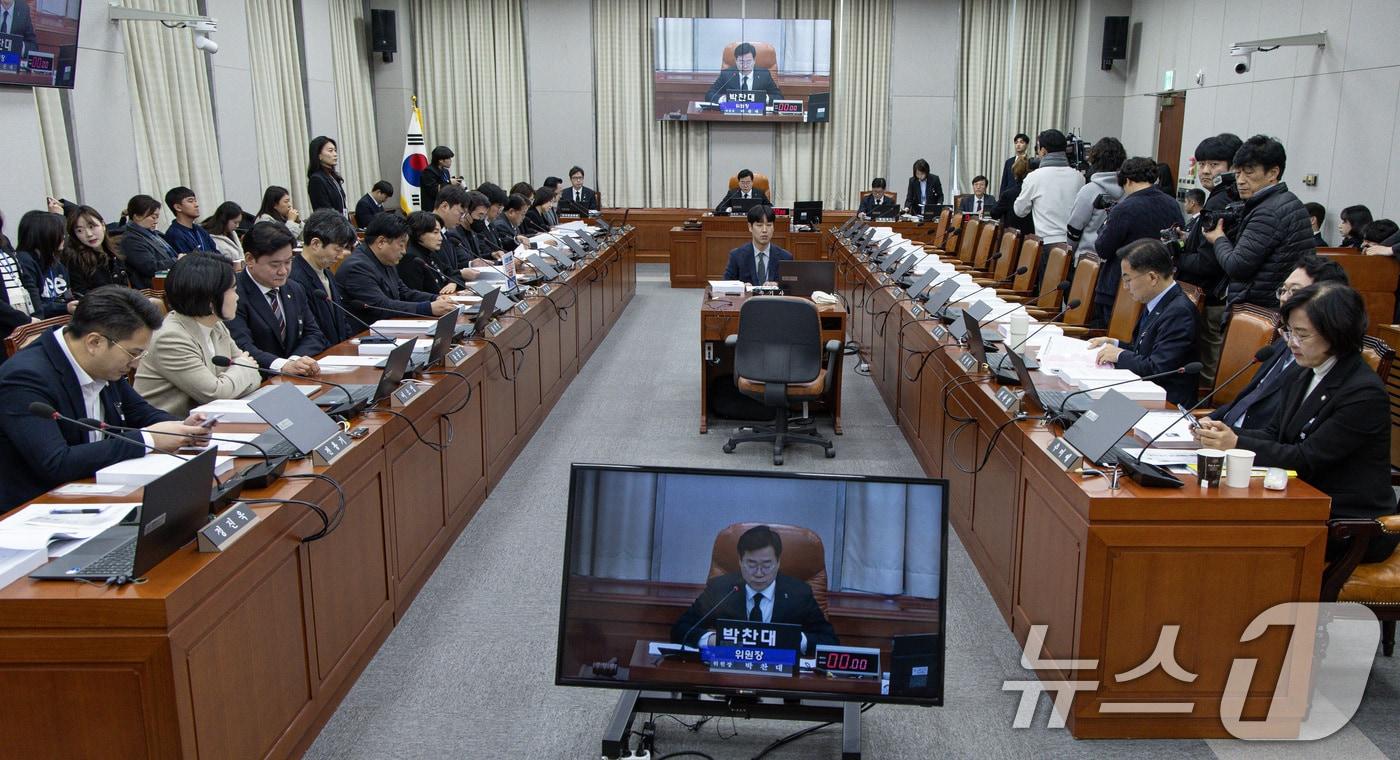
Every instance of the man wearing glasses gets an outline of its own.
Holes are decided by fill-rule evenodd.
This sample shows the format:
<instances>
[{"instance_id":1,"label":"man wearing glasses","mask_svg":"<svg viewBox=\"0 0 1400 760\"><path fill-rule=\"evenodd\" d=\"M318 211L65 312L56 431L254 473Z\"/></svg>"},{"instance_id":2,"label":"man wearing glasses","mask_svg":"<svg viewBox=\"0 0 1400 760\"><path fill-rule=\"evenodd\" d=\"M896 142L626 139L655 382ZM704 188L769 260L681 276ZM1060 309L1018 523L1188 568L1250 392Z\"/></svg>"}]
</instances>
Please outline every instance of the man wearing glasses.
<instances>
[{"instance_id":1,"label":"man wearing glasses","mask_svg":"<svg viewBox=\"0 0 1400 760\"><path fill-rule=\"evenodd\" d=\"M91 477L100 469L120 461L144 456L148 446L168 453L207 435L202 414L194 414L182 422L147 403L129 384L126 377L137 366L162 318L158 309L140 292L117 286L104 286L88 292L79 303L67 326L45 334L0 366L0 514L64 483ZM29 407L36 402L52 408L65 417L90 420L142 430L104 434L34 414Z\"/></svg>"},{"instance_id":2,"label":"man wearing glasses","mask_svg":"<svg viewBox=\"0 0 1400 760\"><path fill-rule=\"evenodd\" d=\"M711 623L719 619L775 623L797 624L802 626L801 648L804 656L810 656L816 644L838 644L836 634L816 601L808 584L780 573L782 542L780 536L766 525L759 525L745 532L737 542L740 572L717 576L708 580L705 590L672 627L672 640L690 646L709 646L714 643L716 634L713 626L700 625L702 619Z\"/></svg>"},{"instance_id":3,"label":"man wearing glasses","mask_svg":"<svg viewBox=\"0 0 1400 760\"><path fill-rule=\"evenodd\" d=\"M1218 408L1209 415L1210 419L1219 420L1237 431L1248 427L1261 428L1271 420L1284 395L1282 389L1288 387L1286 379L1299 369L1285 339L1280 338L1271 344L1269 356L1255 372L1249 384L1229 403ZM1298 290L1318 282L1336 282L1343 285L1349 285L1348 275L1336 261L1308 253L1300 259L1297 266L1278 289L1276 294L1281 306Z\"/></svg>"}]
</instances>

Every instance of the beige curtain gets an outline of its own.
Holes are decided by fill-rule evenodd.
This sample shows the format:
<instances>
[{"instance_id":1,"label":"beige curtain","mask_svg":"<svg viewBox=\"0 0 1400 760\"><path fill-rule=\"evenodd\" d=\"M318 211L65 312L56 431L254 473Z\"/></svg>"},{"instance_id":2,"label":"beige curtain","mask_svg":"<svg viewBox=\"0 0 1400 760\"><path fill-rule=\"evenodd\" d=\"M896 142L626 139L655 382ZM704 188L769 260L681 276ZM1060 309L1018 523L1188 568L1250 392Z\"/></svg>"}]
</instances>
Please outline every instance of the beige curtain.
<instances>
[{"instance_id":1,"label":"beige curtain","mask_svg":"<svg viewBox=\"0 0 1400 760\"><path fill-rule=\"evenodd\" d=\"M830 123L777 125L776 146L777 161L774 202L785 207L797 201L821 200L827 208L844 209L854 208L860 191L868 187L869 178L883 174L887 159L890 124L890 96L889 75L893 28L893 0L779 0L779 18L833 18L832 89L833 93Z\"/></svg>"},{"instance_id":2,"label":"beige curtain","mask_svg":"<svg viewBox=\"0 0 1400 760\"><path fill-rule=\"evenodd\" d=\"M126 67L136 147L139 191L161 198L169 188L184 184L199 196L202 208L212 209L224 199L205 54L195 49L190 30L172 29L151 22L120 22L127 52ZM195 0L122 0L129 7L194 15L200 13Z\"/></svg>"},{"instance_id":3,"label":"beige curtain","mask_svg":"<svg viewBox=\"0 0 1400 760\"><path fill-rule=\"evenodd\" d=\"M413 0L411 5L418 100L423 116L427 151L444 144L455 152L452 174L463 176L470 187L489 180L507 188L518 181L529 179L529 150L522 0Z\"/></svg>"},{"instance_id":4,"label":"beige curtain","mask_svg":"<svg viewBox=\"0 0 1400 760\"><path fill-rule=\"evenodd\" d=\"M362 0L330 0L330 27L339 132L336 136L340 158L338 169L345 179L348 195L355 197L380 179L388 179L397 187L397 179L379 177L379 155L371 85L372 79L366 19ZM303 148L302 163L307 160L307 148Z\"/></svg>"},{"instance_id":5,"label":"beige curtain","mask_svg":"<svg viewBox=\"0 0 1400 760\"><path fill-rule=\"evenodd\" d=\"M249 39L257 41L251 58L254 113L257 125L258 163L263 186L278 185L288 188L298 209L310 209L305 170L309 142L300 51L294 5L283 0L246 0ZM206 211L212 212L213 206L203 205Z\"/></svg>"},{"instance_id":6,"label":"beige curtain","mask_svg":"<svg viewBox=\"0 0 1400 760\"><path fill-rule=\"evenodd\" d=\"M1011 154L1011 137L1019 131L1034 137L1042 128L1066 128L1068 88L1074 39L1073 26L1077 0L962 0L962 37L963 61L979 61L978 66L963 66L960 73L959 101L958 166L960 178L984 174L998 183L1004 159Z\"/></svg>"},{"instance_id":7,"label":"beige curtain","mask_svg":"<svg viewBox=\"0 0 1400 760\"><path fill-rule=\"evenodd\" d=\"M708 127L702 123L658 121L654 118L652 71L654 20L659 17L703 17L708 13L706 0L594 0L592 27L595 56L594 65L595 108L598 155L598 183L608 206L708 208Z\"/></svg>"},{"instance_id":8,"label":"beige curtain","mask_svg":"<svg viewBox=\"0 0 1400 760\"><path fill-rule=\"evenodd\" d=\"M44 171L45 193L53 197L78 201L74 169L69 148L69 129L64 115L60 91L52 88L35 88L34 93L40 128L40 137Z\"/></svg>"}]
</instances>

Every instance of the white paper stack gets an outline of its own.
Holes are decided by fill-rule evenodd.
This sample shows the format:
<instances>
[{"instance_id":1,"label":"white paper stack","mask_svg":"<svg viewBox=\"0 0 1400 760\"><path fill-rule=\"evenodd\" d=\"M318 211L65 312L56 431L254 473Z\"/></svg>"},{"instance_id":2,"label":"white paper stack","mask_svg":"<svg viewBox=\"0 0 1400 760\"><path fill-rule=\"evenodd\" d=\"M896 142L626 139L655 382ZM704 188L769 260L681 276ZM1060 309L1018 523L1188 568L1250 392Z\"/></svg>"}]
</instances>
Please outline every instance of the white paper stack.
<instances>
[{"instance_id":1,"label":"white paper stack","mask_svg":"<svg viewBox=\"0 0 1400 760\"><path fill-rule=\"evenodd\" d=\"M1191 424L1177 411L1154 411L1147 414L1134 425L1133 432L1146 440L1156 439L1154 447L1160 446L1176 448L1183 447L1195 448L1198 446L1191 432Z\"/></svg>"},{"instance_id":2,"label":"white paper stack","mask_svg":"<svg viewBox=\"0 0 1400 760\"><path fill-rule=\"evenodd\" d=\"M0 586L5 585L7 551L28 553L37 550L45 560L66 554L121 521L138 503L88 503L65 502L30 504L0 522ZM64 510L99 510L94 513L64 514ZM14 562L18 557L9 554L9 561Z\"/></svg>"},{"instance_id":3,"label":"white paper stack","mask_svg":"<svg viewBox=\"0 0 1400 760\"><path fill-rule=\"evenodd\" d=\"M745 294L746 290L746 283L739 281L712 280L709 284L712 295L717 296L741 296Z\"/></svg>"},{"instance_id":4,"label":"white paper stack","mask_svg":"<svg viewBox=\"0 0 1400 760\"><path fill-rule=\"evenodd\" d=\"M371 326L375 329L386 332L420 332L432 331L436 326L437 319L385 319L374 322Z\"/></svg>"},{"instance_id":5,"label":"white paper stack","mask_svg":"<svg viewBox=\"0 0 1400 760\"><path fill-rule=\"evenodd\" d=\"M217 416L220 422L229 423L259 423L264 422L252 409L249 403L271 390L272 385L268 385L241 399L217 399L190 410L195 413L201 413L209 417ZM321 389L319 385L293 384L294 388L308 397Z\"/></svg>"},{"instance_id":6,"label":"white paper stack","mask_svg":"<svg viewBox=\"0 0 1400 760\"><path fill-rule=\"evenodd\" d=\"M1032 318L1028 321L1027 338L1023 345L1040 349L1044 347L1053 337L1063 337L1063 331L1061 327L1053 323L1039 323ZM1009 338L1009 318L1005 321L997 321L997 330L1005 337Z\"/></svg>"},{"instance_id":7,"label":"white paper stack","mask_svg":"<svg viewBox=\"0 0 1400 760\"><path fill-rule=\"evenodd\" d=\"M97 471L95 478L99 484L121 484L135 486L143 486L187 462L187 458L179 458L165 454L149 454L144 457L127 460L110 465ZM217 456L215 463L215 476L221 475L229 471L234 466L234 457Z\"/></svg>"},{"instance_id":8,"label":"white paper stack","mask_svg":"<svg viewBox=\"0 0 1400 760\"><path fill-rule=\"evenodd\" d=\"M1043 348L1037 357L1043 371L1058 373L1066 369L1076 368L1083 370L1089 370L1097 367L1097 348L1090 346L1087 341L1061 335L1045 342Z\"/></svg>"},{"instance_id":9,"label":"white paper stack","mask_svg":"<svg viewBox=\"0 0 1400 760\"><path fill-rule=\"evenodd\" d=\"M358 347L358 354L362 357L386 357L393 349L407 341L407 339L396 339L394 344L382 343L361 343ZM415 350L426 350L426 347L431 345L432 339L415 339Z\"/></svg>"},{"instance_id":10,"label":"white paper stack","mask_svg":"<svg viewBox=\"0 0 1400 760\"><path fill-rule=\"evenodd\" d=\"M0 589L27 575L47 563L49 558L46 549L11 549L0 545Z\"/></svg>"},{"instance_id":11,"label":"white paper stack","mask_svg":"<svg viewBox=\"0 0 1400 760\"><path fill-rule=\"evenodd\" d=\"M353 356L338 355L332 356L327 356L317 360L323 370L329 367L346 368L369 367L379 367L383 365L383 359L377 355L369 355L361 350L361 355ZM375 344L360 344L361 347Z\"/></svg>"}]
</instances>

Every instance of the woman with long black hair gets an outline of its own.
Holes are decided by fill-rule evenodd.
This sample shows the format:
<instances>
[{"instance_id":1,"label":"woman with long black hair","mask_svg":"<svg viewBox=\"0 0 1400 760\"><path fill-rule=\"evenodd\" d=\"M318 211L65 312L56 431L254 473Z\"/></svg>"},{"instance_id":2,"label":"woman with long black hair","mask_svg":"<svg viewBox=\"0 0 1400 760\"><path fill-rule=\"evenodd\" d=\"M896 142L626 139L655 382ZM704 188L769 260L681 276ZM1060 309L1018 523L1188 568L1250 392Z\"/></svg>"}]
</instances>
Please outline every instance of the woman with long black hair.
<instances>
[{"instance_id":1,"label":"woman with long black hair","mask_svg":"<svg viewBox=\"0 0 1400 760\"><path fill-rule=\"evenodd\" d=\"M429 212L433 212L436 208L439 189L447 184L460 182L451 176L451 167L455 153L446 146L437 146L431 152L429 165L420 175L421 210Z\"/></svg>"},{"instance_id":2,"label":"woman with long black hair","mask_svg":"<svg viewBox=\"0 0 1400 760\"><path fill-rule=\"evenodd\" d=\"M80 206L68 216L65 244L59 255L69 274L69 286L77 297L91 290L104 285L130 286L130 278L124 258L120 255L107 232L106 224L99 212L90 206Z\"/></svg>"},{"instance_id":3,"label":"woman with long black hair","mask_svg":"<svg viewBox=\"0 0 1400 760\"><path fill-rule=\"evenodd\" d=\"M162 207L160 202L148 195L141 194L131 197L121 217L125 225L120 245L120 249L130 275L131 287L138 289L150 288L155 274L167 270L176 262L177 254L163 236L156 231Z\"/></svg>"},{"instance_id":4,"label":"woman with long black hair","mask_svg":"<svg viewBox=\"0 0 1400 760\"><path fill-rule=\"evenodd\" d=\"M35 316L47 318L70 313L77 302L70 288L68 271L58 257L64 241L65 225L63 216L44 210L31 210L21 218L18 233L18 258L25 286L30 292L31 301L35 307Z\"/></svg>"},{"instance_id":5,"label":"woman with long black hair","mask_svg":"<svg viewBox=\"0 0 1400 760\"><path fill-rule=\"evenodd\" d=\"M323 135L315 138L310 143L307 187L313 211L325 208L329 208L344 215L346 207L346 197L344 189L344 180L337 170L338 160L338 146L332 138Z\"/></svg>"},{"instance_id":6,"label":"woman with long black hair","mask_svg":"<svg viewBox=\"0 0 1400 760\"><path fill-rule=\"evenodd\" d=\"M259 210L254 220L255 224L259 222L270 221L281 224L295 237L300 240L303 226L300 220L299 213L292 204L291 196L286 188L278 186L269 186L265 191Z\"/></svg>"},{"instance_id":7,"label":"woman with long black hair","mask_svg":"<svg viewBox=\"0 0 1400 760\"><path fill-rule=\"evenodd\" d=\"M236 270L241 270L244 259L244 253L237 233L237 229L242 220L244 213L240 206L232 201L226 201L218 206L212 215L203 221L202 225L214 240L217 252L234 264Z\"/></svg>"}]
</instances>

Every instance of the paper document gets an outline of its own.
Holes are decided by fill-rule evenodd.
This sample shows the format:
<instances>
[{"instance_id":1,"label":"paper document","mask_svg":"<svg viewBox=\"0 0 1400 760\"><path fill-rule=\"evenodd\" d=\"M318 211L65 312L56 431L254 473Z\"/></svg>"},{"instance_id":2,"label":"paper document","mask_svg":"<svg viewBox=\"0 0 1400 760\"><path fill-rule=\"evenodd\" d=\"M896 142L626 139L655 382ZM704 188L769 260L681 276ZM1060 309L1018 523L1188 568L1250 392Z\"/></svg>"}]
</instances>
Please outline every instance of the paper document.
<instances>
[{"instance_id":1,"label":"paper document","mask_svg":"<svg viewBox=\"0 0 1400 760\"><path fill-rule=\"evenodd\" d=\"M372 323L372 327L382 331L413 332L432 331L436 326L437 320L433 319L384 319Z\"/></svg>"},{"instance_id":2,"label":"paper document","mask_svg":"<svg viewBox=\"0 0 1400 760\"><path fill-rule=\"evenodd\" d=\"M44 565L48 560L48 553L42 549L12 549L0 547L0 589L8 585Z\"/></svg>"},{"instance_id":3,"label":"paper document","mask_svg":"<svg viewBox=\"0 0 1400 760\"><path fill-rule=\"evenodd\" d=\"M62 503L33 503L0 522L0 547L23 550L43 549L55 556L72 551L83 540L90 539L120 522L139 503L113 503L101 504L66 502ZM63 551L55 553L51 544L61 541ZM76 514L66 513L82 510Z\"/></svg>"},{"instance_id":4,"label":"paper document","mask_svg":"<svg viewBox=\"0 0 1400 760\"><path fill-rule=\"evenodd\" d=\"M1146 440L1157 438L1155 446L1168 446L1179 447L1185 445L1193 449L1199 447L1191 433L1191 423L1177 411L1154 411L1147 414L1134 425L1133 432L1141 436Z\"/></svg>"},{"instance_id":5,"label":"paper document","mask_svg":"<svg viewBox=\"0 0 1400 760\"><path fill-rule=\"evenodd\" d=\"M1185 469L1187 465L1194 466L1197 460L1196 449L1176 449L1160 450L1154 446L1148 449L1144 460L1141 448L1121 447L1124 452L1149 464Z\"/></svg>"},{"instance_id":6,"label":"paper document","mask_svg":"<svg viewBox=\"0 0 1400 760\"><path fill-rule=\"evenodd\" d=\"M118 484L76 483L69 483L52 490L53 495L68 497L115 496L130 492L133 488Z\"/></svg>"},{"instance_id":7,"label":"paper document","mask_svg":"<svg viewBox=\"0 0 1400 760\"><path fill-rule=\"evenodd\" d=\"M1072 368L1087 370L1098 366L1095 357L1098 351L1086 341L1071 337L1060 335L1051 340L1047 341L1037 358L1044 371L1057 372Z\"/></svg>"},{"instance_id":8,"label":"paper document","mask_svg":"<svg viewBox=\"0 0 1400 760\"><path fill-rule=\"evenodd\" d=\"M125 460L103 468L96 473L97 483L116 483L142 486L166 474L187 461L167 454L150 454L140 458ZM220 475L232 469L234 462L234 457L216 456L215 475Z\"/></svg>"},{"instance_id":9,"label":"paper document","mask_svg":"<svg viewBox=\"0 0 1400 760\"><path fill-rule=\"evenodd\" d=\"M384 361L383 357L362 355L350 356L336 355L317 360L323 371L328 367L377 367L382 365Z\"/></svg>"}]
</instances>

